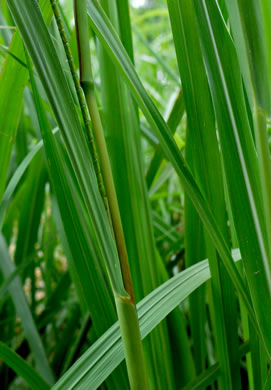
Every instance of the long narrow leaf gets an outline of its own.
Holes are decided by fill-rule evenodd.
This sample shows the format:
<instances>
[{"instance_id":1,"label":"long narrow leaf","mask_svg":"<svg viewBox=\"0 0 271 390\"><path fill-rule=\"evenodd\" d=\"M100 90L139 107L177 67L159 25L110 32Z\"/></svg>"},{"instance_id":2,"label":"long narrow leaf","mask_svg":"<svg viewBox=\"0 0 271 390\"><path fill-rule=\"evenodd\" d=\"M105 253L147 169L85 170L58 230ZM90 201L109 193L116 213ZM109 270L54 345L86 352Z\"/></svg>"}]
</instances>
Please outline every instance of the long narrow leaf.
<instances>
[{"instance_id":1,"label":"long narrow leaf","mask_svg":"<svg viewBox=\"0 0 271 390\"><path fill-rule=\"evenodd\" d=\"M29 366L22 358L0 341L0 358L19 375L27 382L32 390L49 390L50 388L49 384L44 381L37 373L34 369Z\"/></svg>"},{"instance_id":2,"label":"long narrow leaf","mask_svg":"<svg viewBox=\"0 0 271 390\"><path fill-rule=\"evenodd\" d=\"M98 387L117 366L124 358L118 323L116 323L72 366L52 388L52 390L65 390L73 388L79 389L94 389ZM141 333L142 338L146 337L153 328L197 288L210 278L210 274L207 260L204 260L175 276L156 289L139 303L137 307ZM240 255L239 250L234 250L233 255L235 261L240 261Z\"/></svg>"},{"instance_id":3,"label":"long narrow leaf","mask_svg":"<svg viewBox=\"0 0 271 390\"><path fill-rule=\"evenodd\" d=\"M0 232L2 227L5 215L6 212L10 201L19 182L28 167L31 163L33 159L43 146L43 142L42 140L36 145L35 145L18 167L14 173L6 189L0 204ZM58 129L54 129L52 134L56 134L58 131Z\"/></svg>"},{"instance_id":4,"label":"long narrow leaf","mask_svg":"<svg viewBox=\"0 0 271 390\"><path fill-rule=\"evenodd\" d=\"M116 247L114 242L104 206L99 191L92 161L89 152L85 137L76 112L68 85L55 48L41 14L40 10L36 1L28 0L23 3L17 0L8 0L8 4L26 45L49 99L65 143L66 148L74 170L91 220L94 226L95 234L99 243L100 249L108 267L112 284L115 291L121 295L125 295Z\"/></svg>"},{"instance_id":5,"label":"long narrow leaf","mask_svg":"<svg viewBox=\"0 0 271 390\"><path fill-rule=\"evenodd\" d=\"M13 300L18 315L22 322L25 334L33 354L38 371L50 384L54 383L54 378L45 353L44 347L41 340L28 305L21 281L18 276L17 276L10 285L9 290ZM3 273L7 278L16 269L10 257L5 241L2 235L0 235L0 250L1 260L0 265Z\"/></svg>"},{"instance_id":6,"label":"long narrow leaf","mask_svg":"<svg viewBox=\"0 0 271 390\"><path fill-rule=\"evenodd\" d=\"M271 353L271 341L269 329L271 318L271 306L270 302L271 276L269 266L268 255L265 244L265 231L263 227L262 204L261 194L259 190L259 177L257 157L247 116L237 57L233 45L215 2L208 2L204 1L200 2L194 1L199 23L209 79L218 125L222 153L235 226L243 258L254 307L262 333L267 350ZM262 309L262 302L264 298L266 303L265 310ZM227 47L228 55L222 55ZM242 212L244 218L238 218Z\"/></svg>"},{"instance_id":7,"label":"long narrow leaf","mask_svg":"<svg viewBox=\"0 0 271 390\"><path fill-rule=\"evenodd\" d=\"M7 54L5 62L0 75L0 83L1 87L0 96L0 150L1 182L0 180L0 200L3 194L7 177L11 154L15 141L23 100L23 94L27 82L28 76L27 68L23 67L16 59ZM19 31L16 31L11 42L9 49L10 52L19 59L25 63L24 56L24 49ZM40 5L47 23L48 23L52 16L49 2L46 0L42 0Z\"/></svg>"},{"instance_id":8,"label":"long narrow leaf","mask_svg":"<svg viewBox=\"0 0 271 390\"><path fill-rule=\"evenodd\" d=\"M247 289L238 272L232 260L230 251L224 240L212 214L204 198L180 152L168 128L161 115L147 93L136 73L133 66L118 37L114 29L96 0L92 0L88 5L88 12L92 26L95 31L105 46L112 59L121 71L123 76L127 82L131 89L135 98L151 126L155 131L160 141L164 151L173 165L181 180L185 190L191 199L201 218L230 276L236 288L242 296L253 322L254 315ZM256 330L259 326L254 322Z\"/></svg>"}]
</instances>

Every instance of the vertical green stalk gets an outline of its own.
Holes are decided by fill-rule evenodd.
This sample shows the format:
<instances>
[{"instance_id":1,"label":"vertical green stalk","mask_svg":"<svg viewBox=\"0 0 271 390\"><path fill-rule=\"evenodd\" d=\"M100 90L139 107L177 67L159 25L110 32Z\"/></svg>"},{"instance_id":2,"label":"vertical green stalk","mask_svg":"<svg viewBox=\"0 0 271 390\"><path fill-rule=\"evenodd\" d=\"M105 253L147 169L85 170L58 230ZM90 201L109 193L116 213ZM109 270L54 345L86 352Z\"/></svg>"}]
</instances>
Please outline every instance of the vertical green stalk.
<instances>
[{"instance_id":1,"label":"vertical green stalk","mask_svg":"<svg viewBox=\"0 0 271 390\"><path fill-rule=\"evenodd\" d=\"M128 296L122 296L115 294L116 305L120 326L124 348L129 379L130 383L132 389L148 389L148 383L143 351L136 309L135 300L126 246L114 182L101 119L98 108L95 94L91 63L89 43L88 26L86 0L74 0L75 18L80 68L80 83L85 95L89 112L92 122L102 168L105 184L111 220L117 246L124 283Z\"/></svg>"},{"instance_id":2,"label":"vertical green stalk","mask_svg":"<svg viewBox=\"0 0 271 390\"><path fill-rule=\"evenodd\" d=\"M101 172L98 162L97 155L91 131L87 108L85 102L86 96L88 106L94 129L107 189L109 207L119 255L125 288L128 294L117 294L114 289L114 293L123 341L130 384L132 389L148 389L148 384L147 377L137 315L133 290L127 254L117 200L115 192L109 159L103 134L103 130L95 96L91 69L90 54L88 43L88 29L86 13L86 1L75 2L78 43L80 62L81 85L84 91L85 97L82 91L76 73L69 45L55 0L50 0L57 23L75 85L86 128L88 131L88 138L92 148L93 157L100 188L107 208L107 202L102 180Z\"/></svg>"},{"instance_id":3,"label":"vertical green stalk","mask_svg":"<svg viewBox=\"0 0 271 390\"><path fill-rule=\"evenodd\" d=\"M86 9L86 0L78 1L74 0L75 17L80 68L80 83L85 95L89 112L92 122L102 168L105 184L110 214L119 255L124 283L125 288L134 303L135 301L129 265L128 258L123 229L120 214L115 188L110 162L104 135L103 127L97 104L94 87L92 72L90 53L87 16Z\"/></svg>"},{"instance_id":4,"label":"vertical green stalk","mask_svg":"<svg viewBox=\"0 0 271 390\"><path fill-rule=\"evenodd\" d=\"M130 297L115 296L118 317L120 325L120 329L123 345L130 385L132 390L146 390L149 388L148 384L147 371L146 371L144 354L142 345L136 308L131 301Z\"/></svg>"}]
</instances>

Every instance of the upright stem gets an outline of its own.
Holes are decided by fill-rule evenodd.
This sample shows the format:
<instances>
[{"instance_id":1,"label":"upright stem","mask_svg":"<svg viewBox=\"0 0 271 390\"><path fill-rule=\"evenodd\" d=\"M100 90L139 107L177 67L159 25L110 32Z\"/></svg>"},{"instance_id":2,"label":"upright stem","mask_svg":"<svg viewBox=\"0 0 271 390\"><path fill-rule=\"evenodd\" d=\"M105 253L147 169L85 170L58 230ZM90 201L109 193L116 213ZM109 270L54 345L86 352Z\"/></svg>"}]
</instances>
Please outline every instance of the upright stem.
<instances>
[{"instance_id":1,"label":"upright stem","mask_svg":"<svg viewBox=\"0 0 271 390\"><path fill-rule=\"evenodd\" d=\"M129 298L117 296L115 298L122 339L128 374L131 390L148 390L148 382L146 369L144 356L141 339L136 307L131 303Z\"/></svg>"},{"instance_id":2,"label":"upright stem","mask_svg":"<svg viewBox=\"0 0 271 390\"><path fill-rule=\"evenodd\" d=\"M148 382L141 339L138 319L136 309L135 300L125 240L114 182L101 119L96 100L92 72L90 54L86 0L74 0L75 18L79 56L80 70L80 82L85 95L92 123L102 168L108 200L110 214L121 266L124 285L129 296L120 296L115 293L115 298L118 316L124 349L130 385L132 390L148 390Z\"/></svg>"},{"instance_id":3,"label":"upright stem","mask_svg":"<svg viewBox=\"0 0 271 390\"><path fill-rule=\"evenodd\" d=\"M126 246L117 197L108 153L102 124L96 100L92 72L90 53L86 4L86 0L74 0L75 17L80 68L80 83L85 95L90 116L92 121L95 138L101 163L105 184L111 219L119 256L123 279L125 288L133 303L135 304L135 300Z\"/></svg>"}]
</instances>

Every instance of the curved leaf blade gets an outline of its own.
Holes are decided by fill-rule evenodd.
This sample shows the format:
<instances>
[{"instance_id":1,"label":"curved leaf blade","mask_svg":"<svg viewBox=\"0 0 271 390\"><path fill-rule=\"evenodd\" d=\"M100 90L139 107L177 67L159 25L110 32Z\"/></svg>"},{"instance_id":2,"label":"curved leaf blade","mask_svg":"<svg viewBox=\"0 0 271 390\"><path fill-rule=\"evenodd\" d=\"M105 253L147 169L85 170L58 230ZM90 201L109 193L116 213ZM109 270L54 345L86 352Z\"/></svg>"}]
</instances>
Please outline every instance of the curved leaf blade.
<instances>
[{"instance_id":1,"label":"curved leaf blade","mask_svg":"<svg viewBox=\"0 0 271 390\"><path fill-rule=\"evenodd\" d=\"M79 390L88 389L95 389L103 383L103 382L124 358L123 348L121 342L119 326L116 322L86 353L68 370L52 388L52 390L62 390L75 389ZM152 330L158 324L175 308L195 290L210 278L210 273L208 264L208 260L204 260L180 273L156 289L141 301L137 306L141 335L142 339L148 335ZM234 261L240 261L240 254L239 250L233 250L233 255Z\"/></svg>"}]
</instances>

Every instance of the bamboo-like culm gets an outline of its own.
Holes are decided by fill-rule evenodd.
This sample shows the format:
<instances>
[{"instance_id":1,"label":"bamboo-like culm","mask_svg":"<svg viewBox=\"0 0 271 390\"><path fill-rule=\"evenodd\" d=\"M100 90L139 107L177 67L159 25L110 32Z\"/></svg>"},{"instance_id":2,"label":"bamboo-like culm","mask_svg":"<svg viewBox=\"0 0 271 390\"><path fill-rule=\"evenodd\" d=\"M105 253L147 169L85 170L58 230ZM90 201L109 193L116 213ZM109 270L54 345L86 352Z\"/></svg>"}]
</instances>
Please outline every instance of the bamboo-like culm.
<instances>
[{"instance_id":1,"label":"bamboo-like culm","mask_svg":"<svg viewBox=\"0 0 271 390\"><path fill-rule=\"evenodd\" d=\"M124 285L127 295L124 296L114 293L124 348L129 379L132 390L133 389L143 390L148 388L148 383L140 332L129 264L123 229L120 214L111 167L101 120L96 100L93 80L90 54L88 28L86 1L82 0L78 1L74 0L74 4L77 38L80 69L80 85L77 77L69 45L55 0L50 0L64 47L74 82L79 102L82 112L89 140L91 145L98 183L112 224L115 239L119 257ZM89 119L89 114L91 119L99 156L98 161L96 150L91 131ZM100 159L105 186L104 190L99 161ZM87 103L87 110L86 107L85 100ZM84 93L82 97L82 89Z\"/></svg>"},{"instance_id":2,"label":"bamboo-like culm","mask_svg":"<svg viewBox=\"0 0 271 390\"><path fill-rule=\"evenodd\" d=\"M80 83L85 95L89 111L93 126L94 133L102 168L113 229L119 256L124 285L129 297L120 296L115 294L115 298L121 332L124 348L127 367L130 384L132 389L144 389L148 388L148 384L143 351L136 309L135 300L131 277L127 251L116 192L108 153L101 119L97 104L94 87L91 62L89 42L86 0L74 0L75 19L79 57L80 75Z\"/></svg>"},{"instance_id":3,"label":"bamboo-like culm","mask_svg":"<svg viewBox=\"0 0 271 390\"><path fill-rule=\"evenodd\" d=\"M76 26L80 73L80 83L84 92L92 124L103 174L108 202L110 215L119 256L125 288L134 303L135 301L126 246L117 197L112 173L111 166L104 135L103 127L96 99L93 79L90 53L87 16L86 9L86 0L78 1L74 0L75 20Z\"/></svg>"}]
</instances>

